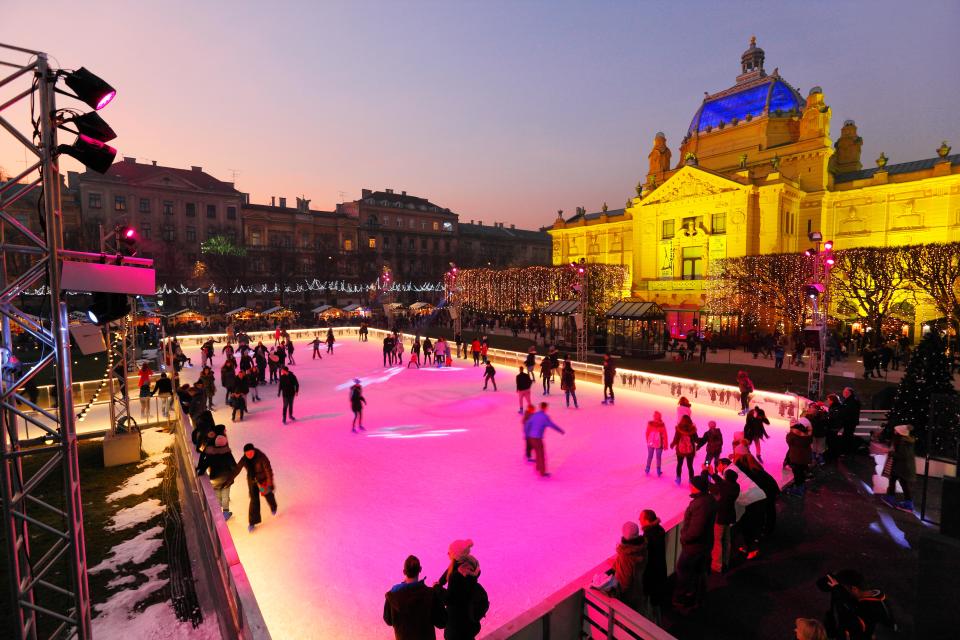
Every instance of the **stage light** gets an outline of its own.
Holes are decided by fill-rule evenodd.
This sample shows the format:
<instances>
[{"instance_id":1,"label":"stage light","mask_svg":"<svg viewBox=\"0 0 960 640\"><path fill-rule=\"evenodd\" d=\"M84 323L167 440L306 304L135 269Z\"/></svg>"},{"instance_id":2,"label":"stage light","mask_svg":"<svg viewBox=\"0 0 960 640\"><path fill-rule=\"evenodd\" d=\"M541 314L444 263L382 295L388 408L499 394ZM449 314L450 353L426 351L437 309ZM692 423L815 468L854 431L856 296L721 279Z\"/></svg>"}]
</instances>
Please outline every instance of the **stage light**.
<instances>
[{"instance_id":1,"label":"stage light","mask_svg":"<svg viewBox=\"0 0 960 640\"><path fill-rule=\"evenodd\" d=\"M87 310L87 315L91 322L100 326L105 325L118 319L123 317L129 313L129 305L127 297L125 294L97 292L93 294L93 302Z\"/></svg>"},{"instance_id":2,"label":"stage light","mask_svg":"<svg viewBox=\"0 0 960 640\"><path fill-rule=\"evenodd\" d=\"M835 259L831 257L829 257L828 259L827 257L826 263L827 265L832 266L835 264Z\"/></svg>"},{"instance_id":3,"label":"stage light","mask_svg":"<svg viewBox=\"0 0 960 640\"><path fill-rule=\"evenodd\" d=\"M818 242L822 240L822 233L818 231L812 231L808 233L808 239L811 241Z\"/></svg>"},{"instance_id":4,"label":"stage light","mask_svg":"<svg viewBox=\"0 0 960 640\"><path fill-rule=\"evenodd\" d=\"M806 295L811 299L815 299L824 293L825 289L823 284L819 283L814 283L806 286L805 291Z\"/></svg>"},{"instance_id":5,"label":"stage light","mask_svg":"<svg viewBox=\"0 0 960 640\"><path fill-rule=\"evenodd\" d=\"M77 129L77 133L101 142L107 142L116 138L118 136L111 127L95 112L91 112L64 120L63 124L72 123Z\"/></svg>"},{"instance_id":6,"label":"stage light","mask_svg":"<svg viewBox=\"0 0 960 640\"><path fill-rule=\"evenodd\" d=\"M117 153L116 149L93 138L80 134L73 145L58 145L58 152L72 156L90 169L102 174L106 172L112 165Z\"/></svg>"},{"instance_id":7,"label":"stage light","mask_svg":"<svg viewBox=\"0 0 960 640\"><path fill-rule=\"evenodd\" d=\"M64 72L65 82L70 89L75 93L77 98L96 110L100 110L112 101L116 94L112 86L85 68L81 68L71 72Z\"/></svg>"},{"instance_id":8,"label":"stage light","mask_svg":"<svg viewBox=\"0 0 960 640\"><path fill-rule=\"evenodd\" d=\"M828 251L832 250L833 245L832 241L826 241L824 244L824 248L827 252Z\"/></svg>"}]
</instances>

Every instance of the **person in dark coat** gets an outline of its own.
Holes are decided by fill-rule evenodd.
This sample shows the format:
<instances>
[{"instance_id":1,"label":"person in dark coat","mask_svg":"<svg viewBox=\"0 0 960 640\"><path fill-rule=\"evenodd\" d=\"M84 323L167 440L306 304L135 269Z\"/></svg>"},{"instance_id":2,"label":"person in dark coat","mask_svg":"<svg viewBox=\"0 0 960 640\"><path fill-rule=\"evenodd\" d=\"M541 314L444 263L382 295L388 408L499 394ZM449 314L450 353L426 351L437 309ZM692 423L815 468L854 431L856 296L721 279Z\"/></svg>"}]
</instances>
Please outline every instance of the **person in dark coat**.
<instances>
[{"instance_id":1,"label":"person in dark coat","mask_svg":"<svg viewBox=\"0 0 960 640\"><path fill-rule=\"evenodd\" d=\"M827 405L827 452L831 458L835 458L842 453L842 434L844 415L844 407L838 395L834 394L829 394L826 399Z\"/></svg>"},{"instance_id":2,"label":"person in dark coat","mask_svg":"<svg viewBox=\"0 0 960 640\"><path fill-rule=\"evenodd\" d=\"M654 510L642 510L640 517L640 523L647 549L647 563L644 569L642 582L647 605L643 612L646 617L658 624L661 622L662 606L666 603L668 594L667 583L665 532Z\"/></svg>"},{"instance_id":3,"label":"person in dark coat","mask_svg":"<svg viewBox=\"0 0 960 640\"><path fill-rule=\"evenodd\" d=\"M616 554L613 566L614 576L618 585L616 593L617 598L639 613L643 613L646 599L643 588L643 577L647 561L647 547L646 540L640 536L640 529L635 522L626 522L622 528L622 537L616 548Z\"/></svg>"},{"instance_id":4,"label":"person in dark coat","mask_svg":"<svg viewBox=\"0 0 960 640\"><path fill-rule=\"evenodd\" d=\"M247 376L243 370L239 370L236 375L230 394L230 402L232 409L232 420L236 422L238 412L240 421L242 421L244 415L247 411L247 406L246 397L249 390L249 385L247 381Z\"/></svg>"},{"instance_id":5,"label":"person in dark coat","mask_svg":"<svg viewBox=\"0 0 960 640\"><path fill-rule=\"evenodd\" d=\"M812 428L807 418L802 418L792 425L786 436L786 441L788 446L787 461L794 475L792 490L787 490L793 495L803 496L805 489L806 474L812 458L811 448L812 442Z\"/></svg>"},{"instance_id":6,"label":"person in dark coat","mask_svg":"<svg viewBox=\"0 0 960 640\"><path fill-rule=\"evenodd\" d=\"M717 502L717 514L714 529L714 542L711 554L711 570L716 573L723 573L729 566L731 543L731 528L737 522L736 509L736 504L741 492L738 475L733 469L729 468L731 463L729 459L723 458L718 461L715 471L711 476L713 483L710 488L710 492Z\"/></svg>"},{"instance_id":7,"label":"person in dark coat","mask_svg":"<svg viewBox=\"0 0 960 640\"><path fill-rule=\"evenodd\" d=\"M225 520L229 520L233 513L229 510L230 502L230 488L235 480L233 472L236 467L236 461L230 449L226 435L224 425L216 425L215 429L221 433L215 437L213 442L206 445L201 453L196 471L198 475L202 475L208 471L209 478L221 508Z\"/></svg>"},{"instance_id":8,"label":"person in dark coat","mask_svg":"<svg viewBox=\"0 0 960 640\"><path fill-rule=\"evenodd\" d=\"M205 411L209 411L208 404L212 404L212 398L207 392L206 382L201 380L197 382L194 386L189 388L189 402L187 407L187 411L191 418L195 420L195 418ZM212 385L212 378L210 381Z\"/></svg>"},{"instance_id":9,"label":"person in dark coat","mask_svg":"<svg viewBox=\"0 0 960 640\"><path fill-rule=\"evenodd\" d=\"M704 462L704 466L710 465L712 460L713 465L717 464L721 456L723 444L723 435L714 420L708 421L708 429L699 440L697 447L698 450L706 445L706 456Z\"/></svg>"},{"instance_id":10,"label":"person in dark coat","mask_svg":"<svg viewBox=\"0 0 960 640\"><path fill-rule=\"evenodd\" d=\"M172 406L173 390L172 380L167 376L166 372L161 372L160 376L156 381L153 389L151 393L159 396L161 403L160 410L164 417L168 417ZM36 404L35 400L32 401Z\"/></svg>"},{"instance_id":11,"label":"person in dark coat","mask_svg":"<svg viewBox=\"0 0 960 640\"><path fill-rule=\"evenodd\" d=\"M763 459L761 453L761 441L770 437L763 426L771 424L763 411L758 405L747 413L743 434L745 439L755 446L757 460L762 463Z\"/></svg>"},{"instance_id":12,"label":"person in dark coat","mask_svg":"<svg viewBox=\"0 0 960 640\"><path fill-rule=\"evenodd\" d=\"M405 560L403 570L404 580L391 588L385 595L383 614L384 623L394 628L394 636L396 640L436 640L435 628L445 628L447 620L447 616L438 587L430 588L419 577L421 567L419 559L412 555Z\"/></svg>"},{"instance_id":13,"label":"person in dark coat","mask_svg":"<svg viewBox=\"0 0 960 640\"><path fill-rule=\"evenodd\" d=\"M246 443L243 448L244 454L235 467L233 473L234 478L245 469L247 473L248 488L250 499L248 518L248 531L252 532L257 524L261 524L260 503L260 497L263 496L271 510L272 515L276 514L278 507L274 492L275 486L273 471L269 460L265 454L259 450L251 443Z\"/></svg>"},{"instance_id":14,"label":"person in dark coat","mask_svg":"<svg viewBox=\"0 0 960 640\"><path fill-rule=\"evenodd\" d=\"M776 524L776 499L780 492L779 486L774 478L767 472L759 461L750 453L747 442L743 437L743 433L735 433L734 438L734 447L733 461L737 468L741 471L765 493L764 507L764 515L763 534L768 535L772 533Z\"/></svg>"},{"instance_id":15,"label":"person in dark coat","mask_svg":"<svg viewBox=\"0 0 960 640\"><path fill-rule=\"evenodd\" d=\"M196 418L192 418L193 428L191 435L191 439L197 451L200 452L207 443L207 434L214 430L215 423L212 413L208 410L204 409L198 414Z\"/></svg>"},{"instance_id":16,"label":"person in dark coat","mask_svg":"<svg viewBox=\"0 0 960 640\"><path fill-rule=\"evenodd\" d=\"M892 465L890 469L888 487L885 495L882 499L889 505L912 514L913 508L911 486L916 477L915 439L912 435L912 425L898 425L894 427L893 447L889 454L893 459ZM899 502L895 501L896 487L898 480L902 488L904 500Z\"/></svg>"},{"instance_id":17,"label":"person in dark coat","mask_svg":"<svg viewBox=\"0 0 960 640\"><path fill-rule=\"evenodd\" d=\"M845 387L842 393L842 430L843 452L850 455L856 451L856 439L854 432L860 421L861 403L853 388Z\"/></svg>"},{"instance_id":18,"label":"person in dark coat","mask_svg":"<svg viewBox=\"0 0 960 640\"><path fill-rule=\"evenodd\" d=\"M286 424L288 416L291 420L296 421L296 419L293 415L293 404L295 396L298 395L299 389L298 378L285 366L280 369L280 376L277 395L282 397L282 409L283 423Z\"/></svg>"},{"instance_id":19,"label":"person in dark coat","mask_svg":"<svg viewBox=\"0 0 960 640\"><path fill-rule=\"evenodd\" d=\"M864 577L855 570L846 569L833 574L829 574L817 580L816 584L819 590L830 593L830 608L825 617L824 625L830 638L840 638L852 640L870 640L875 638L876 627L881 624L895 631L898 630L884 593L880 590L864 588Z\"/></svg>"},{"instance_id":20,"label":"person in dark coat","mask_svg":"<svg viewBox=\"0 0 960 640\"><path fill-rule=\"evenodd\" d=\"M717 510L716 502L708 492L707 480L702 475L694 478L691 482L691 500L685 511L680 533L681 552L676 565L677 582L673 600L675 608L682 613L694 611L701 603L706 590L706 577L713 545L714 527Z\"/></svg>"},{"instance_id":21,"label":"person in dark coat","mask_svg":"<svg viewBox=\"0 0 960 640\"><path fill-rule=\"evenodd\" d=\"M472 539L452 541L448 551L450 564L435 585L442 588L446 585L446 591L441 592L447 608L447 621L444 633L444 640L474 640L481 629L480 621L489 609L489 602L486 590L477 582L480 572L478 560L471 555Z\"/></svg>"},{"instance_id":22,"label":"person in dark coat","mask_svg":"<svg viewBox=\"0 0 960 640\"><path fill-rule=\"evenodd\" d=\"M613 386L616 374L616 367L609 355L605 355L602 366L603 370L602 379L603 377L603 387L604 399L602 404L614 404L614 395Z\"/></svg>"},{"instance_id":23,"label":"person in dark coat","mask_svg":"<svg viewBox=\"0 0 960 640\"><path fill-rule=\"evenodd\" d=\"M355 378L354 383L350 389L349 399L353 415L352 432L357 434L358 430L365 430L362 417L363 407L367 401L363 395L361 381L359 378Z\"/></svg>"},{"instance_id":24,"label":"person in dark coat","mask_svg":"<svg viewBox=\"0 0 960 640\"><path fill-rule=\"evenodd\" d=\"M228 358L224 363L221 369L221 385L225 391L225 403L229 403L230 395L232 391L234 383L236 379L236 366L235 362L232 358Z\"/></svg>"}]
</instances>

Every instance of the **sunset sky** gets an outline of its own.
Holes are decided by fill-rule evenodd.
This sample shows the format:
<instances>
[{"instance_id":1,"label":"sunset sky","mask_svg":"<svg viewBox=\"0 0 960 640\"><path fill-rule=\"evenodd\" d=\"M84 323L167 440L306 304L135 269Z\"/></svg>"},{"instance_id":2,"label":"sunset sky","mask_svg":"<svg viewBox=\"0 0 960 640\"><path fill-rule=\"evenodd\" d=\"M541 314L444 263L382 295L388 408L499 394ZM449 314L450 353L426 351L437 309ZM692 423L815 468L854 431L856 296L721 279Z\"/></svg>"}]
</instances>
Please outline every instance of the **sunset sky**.
<instances>
[{"instance_id":1,"label":"sunset sky","mask_svg":"<svg viewBox=\"0 0 960 640\"><path fill-rule=\"evenodd\" d=\"M117 87L119 97L102 114L120 135L114 143L121 154L180 168L198 165L222 180L232 180L256 202L304 194L316 209L332 209L341 198L358 199L362 188L407 190L453 210L464 220L502 221L532 228L551 223L557 209L621 207L645 171L654 133L663 130L674 154L704 94L732 86L751 34L766 51L766 71L775 69L805 96L813 85L822 86L833 113L833 136L845 119L855 119L864 140L863 161L868 168L883 150L893 163L932 157L944 137L960 150L960 66L956 52L960 3L952 1L670 2L455 2L228 2L167 0L163 2L73 2L5 0L0 25L0 42L47 51L64 69L85 66ZM13 174L23 169L23 153L5 136L0 139L0 165Z\"/></svg>"}]
</instances>

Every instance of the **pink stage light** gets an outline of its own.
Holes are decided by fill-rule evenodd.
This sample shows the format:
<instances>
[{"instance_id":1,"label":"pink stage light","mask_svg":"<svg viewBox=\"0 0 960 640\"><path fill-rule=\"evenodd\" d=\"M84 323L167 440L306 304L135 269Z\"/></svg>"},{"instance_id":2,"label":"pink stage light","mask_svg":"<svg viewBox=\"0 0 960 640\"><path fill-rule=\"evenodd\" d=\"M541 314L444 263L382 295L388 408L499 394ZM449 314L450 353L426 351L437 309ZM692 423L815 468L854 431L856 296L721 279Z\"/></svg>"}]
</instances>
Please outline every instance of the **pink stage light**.
<instances>
[{"instance_id":1,"label":"pink stage light","mask_svg":"<svg viewBox=\"0 0 960 640\"><path fill-rule=\"evenodd\" d=\"M124 235L127 239L132 239L135 237L135 233L134 229L130 228L131 229L127 229Z\"/></svg>"},{"instance_id":2,"label":"pink stage light","mask_svg":"<svg viewBox=\"0 0 960 640\"><path fill-rule=\"evenodd\" d=\"M116 90L111 90L99 99L95 108L96 110L100 110L107 106L114 98L116 95Z\"/></svg>"},{"instance_id":3,"label":"pink stage light","mask_svg":"<svg viewBox=\"0 0 960 640\"><path fill-rule=\"evenodd\" d=\"M829 265L831 266L835 264L835 260L832 258L828 258L826 261L827 265Z\"/></svg>"},{"instance_id":4,"label":"pink stage light","mask_svg":"<svg viewBox=\"0 0 960 640\"><path fill-rule=\"evenodd\" d=\"M824 249L828 251L832 250L833 245L832 241L827 241L824 245Z\"/></svg>"}]
</instances>

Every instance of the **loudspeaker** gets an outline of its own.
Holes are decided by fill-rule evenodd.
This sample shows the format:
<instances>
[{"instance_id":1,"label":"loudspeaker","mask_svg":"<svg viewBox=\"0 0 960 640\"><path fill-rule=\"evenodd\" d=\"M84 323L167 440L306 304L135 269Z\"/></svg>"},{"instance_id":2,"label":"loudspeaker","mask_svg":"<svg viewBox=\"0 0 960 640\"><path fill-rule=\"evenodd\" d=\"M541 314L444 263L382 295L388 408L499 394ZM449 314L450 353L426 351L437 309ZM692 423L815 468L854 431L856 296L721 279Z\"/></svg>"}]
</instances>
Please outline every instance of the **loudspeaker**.
<instances>
[{"instance_id":1,"label":"loudspeaker","mask_svg":"<svg viewBox=\"0 0 960 640\"><path fill-rule=\"evenodd\" d=\"M942 534L955 538L960 539L960 481L956 478L950 478L944 477L942 487L941 523L940 528Z\"/></svg>"}]
</instances>

